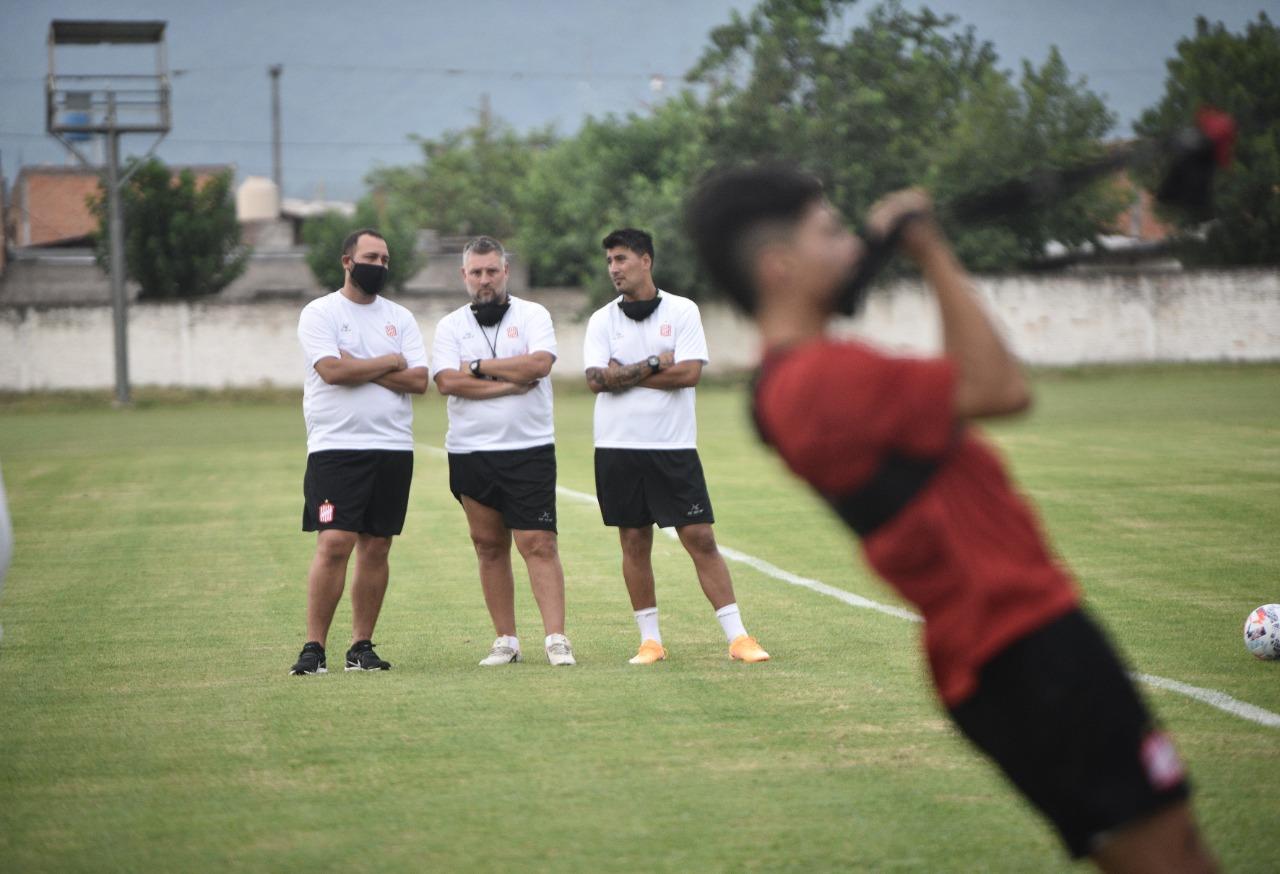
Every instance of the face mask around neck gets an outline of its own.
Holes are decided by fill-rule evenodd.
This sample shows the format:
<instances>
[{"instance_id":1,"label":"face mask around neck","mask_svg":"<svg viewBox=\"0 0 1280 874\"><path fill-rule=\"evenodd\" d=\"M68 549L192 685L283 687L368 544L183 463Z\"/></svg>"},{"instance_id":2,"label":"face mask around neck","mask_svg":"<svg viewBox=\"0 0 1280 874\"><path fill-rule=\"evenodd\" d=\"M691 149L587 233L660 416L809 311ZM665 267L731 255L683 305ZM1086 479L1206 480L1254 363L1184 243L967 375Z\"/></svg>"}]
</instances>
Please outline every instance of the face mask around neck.
<instances>
[{"instance_id":1,"label":"face mask around neck","mask_svg":"<svg viewBox=\"0 0 1280 874\"><path fill-rule=\"evenodd\" d=\"M472 304L470 308L479 324L483 327L490 327L500 322L510 306L509 300L505 300L501 303L491 302Z\"/></svg>"},{"instance_id":2,"label":"face mask around neck","mask_svg":"<svg viewBox=\"0 0 1280 874\"><path fill-rule=\"evenodd\" d=\"M660 302L660 295L656 294L652 299L640 301L629 301L624 298L617 303L626 316L633 320L642 321L649 317L656 309Z\"/></svg>"}]
</instances>

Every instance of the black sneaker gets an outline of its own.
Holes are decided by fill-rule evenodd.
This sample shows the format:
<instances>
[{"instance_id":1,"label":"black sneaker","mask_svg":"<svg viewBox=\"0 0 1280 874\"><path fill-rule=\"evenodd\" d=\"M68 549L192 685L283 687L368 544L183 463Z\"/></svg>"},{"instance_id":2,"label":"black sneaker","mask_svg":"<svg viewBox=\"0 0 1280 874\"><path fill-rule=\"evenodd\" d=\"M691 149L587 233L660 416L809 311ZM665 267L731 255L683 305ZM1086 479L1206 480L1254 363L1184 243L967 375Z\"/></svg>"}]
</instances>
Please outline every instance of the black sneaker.
<instances>
[{"instance_id":1,"label":"black sneaker","mask_svg":"<svg viewBox=\"0 0 1280 874\"><path fill-rule=\"evenodd\" d=\"M290 675L310 675L327 673L325 650L320 643L312 641L305 644L297 661L290 670Z\"/></svg>"},{"instance_id":2,"label":"black sneaker","mask_svg":"<svg viewBox=\"0 0 1280 874\"><path fill-rule=\"evenodd\" d=\"M362 640L354 643L346 654L346 671L364 671L389 670L392 665L388 662L383 660L374 652L373 645L370 640Z\"/></svg>"}]
</instances>

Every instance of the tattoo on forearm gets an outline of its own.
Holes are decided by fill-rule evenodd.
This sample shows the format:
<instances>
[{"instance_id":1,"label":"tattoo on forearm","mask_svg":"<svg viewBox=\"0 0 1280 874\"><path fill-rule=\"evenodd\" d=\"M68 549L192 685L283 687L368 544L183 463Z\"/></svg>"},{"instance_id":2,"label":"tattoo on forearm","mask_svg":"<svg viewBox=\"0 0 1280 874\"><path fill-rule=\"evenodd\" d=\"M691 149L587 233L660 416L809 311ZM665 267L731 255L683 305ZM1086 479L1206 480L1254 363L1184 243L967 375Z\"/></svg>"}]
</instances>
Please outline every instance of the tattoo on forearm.
<instances>
[{"instance_id":1,"label":"tattoo on forearm","mask_svg":"<svg viewBox=\"0 0 1280 874\"><path fill-rule=\"evenodd\" d=\"M607 368L593 367L586 370L586 377L590 385L598 390L612 392L621 391L636 386L650 374L650 368L646 362L640 362L629 365L611 365Z\"/></svg>"}]
</instances>

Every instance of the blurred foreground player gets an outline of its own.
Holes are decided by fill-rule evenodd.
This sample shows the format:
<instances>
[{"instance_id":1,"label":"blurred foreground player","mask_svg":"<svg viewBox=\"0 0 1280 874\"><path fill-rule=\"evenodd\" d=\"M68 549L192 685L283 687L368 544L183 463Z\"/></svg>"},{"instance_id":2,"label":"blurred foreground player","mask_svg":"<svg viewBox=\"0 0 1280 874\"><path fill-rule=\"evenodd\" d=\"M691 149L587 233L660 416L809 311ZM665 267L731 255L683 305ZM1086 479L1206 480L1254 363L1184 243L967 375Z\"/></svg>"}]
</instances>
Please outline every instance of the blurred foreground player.
<instances>
[{"instance_id":1,"label":"blurred foreground player","mask_svg":"<svg viewBox=\"0 0 1280 874\"><path fill-rule=\"evenodd\" d=\"M863 343L831 340L825 330L866 246L843 226L814 177L780 167L747 167L721 173L703 184L688 204L688 222L699 256L715 282L758 323L765 351L754 394L754 413L761 434L796 474L813 486L860 537L867 562L923 613L926 654L940 697L958 726L1055 825L1071 854L1115 872L1206 872L1216 868L1191 817L1185 773L1169 739L1156 727L1108 643L1081 610L1073 580L1052 558L1031 511L1015 493L999 460L967 420L1022 411L1031 400L1020 369L970 288L968 278L932 217L928 197L919 191L897 192L875 206L868 220L871 233L881 237L900 225L902 249L918 263L940 306L944 351L940 358L891 357Z\"/></svg>"}]
</instances>

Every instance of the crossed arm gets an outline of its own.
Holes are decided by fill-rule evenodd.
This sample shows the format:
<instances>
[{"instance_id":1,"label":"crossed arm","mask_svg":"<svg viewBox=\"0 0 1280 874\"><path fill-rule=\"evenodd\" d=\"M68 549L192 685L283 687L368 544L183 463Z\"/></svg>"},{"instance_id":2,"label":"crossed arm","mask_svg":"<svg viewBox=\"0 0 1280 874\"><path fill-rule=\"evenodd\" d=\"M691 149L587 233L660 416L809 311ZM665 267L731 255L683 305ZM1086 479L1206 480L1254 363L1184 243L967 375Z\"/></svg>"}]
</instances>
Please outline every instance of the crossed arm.
<instances>
[{"instance_id":1,"label":"crossed arm","mask_svg":"<svg viewBox=\"0 0 1280 874\"><path fill-rule=\"evenodd\" d=\"M458 369L439 370L435 376L435 381L440 394L476 400L526 393L537 385L539 380L548 376L555 359L550 352L541 350L523 355L481 360L481 374L488 379L478 379L470 373L470 361L461 361Z\"/></svg>"},{"instance_id":2,"label":"crossed arm","mask_svg":"<svg viewBox=\"0 0 1280 874\"><path fill-rule=\"evenodd\" d=\"M702 362L698 360L689 360L674 364L674 354L670 351L660 354L659 371L653 372L646 361L624 364L612 358L607 367L592 367L586 369L585 374L589 388L593 393L608 392L621 392L636 386L642 386L655 389L674 389L696 386L700 379Z\"/></svg>"},{"instance_id":3,"label":"crossed arm","mask_svg":"<svg viewBox=\"0 0 1280 874\"><path fill-rule=\"evenodd\" d=\"M409 368L403 355L392 353L367 359L354 356L344 350L340 350L338 358L326 357L314 363L315 370L325 382L332 385L357 386L371 382L393 391L401 393L424 394L428 386L428 372L426 367Z\"/></svg>"}]
</instances>

